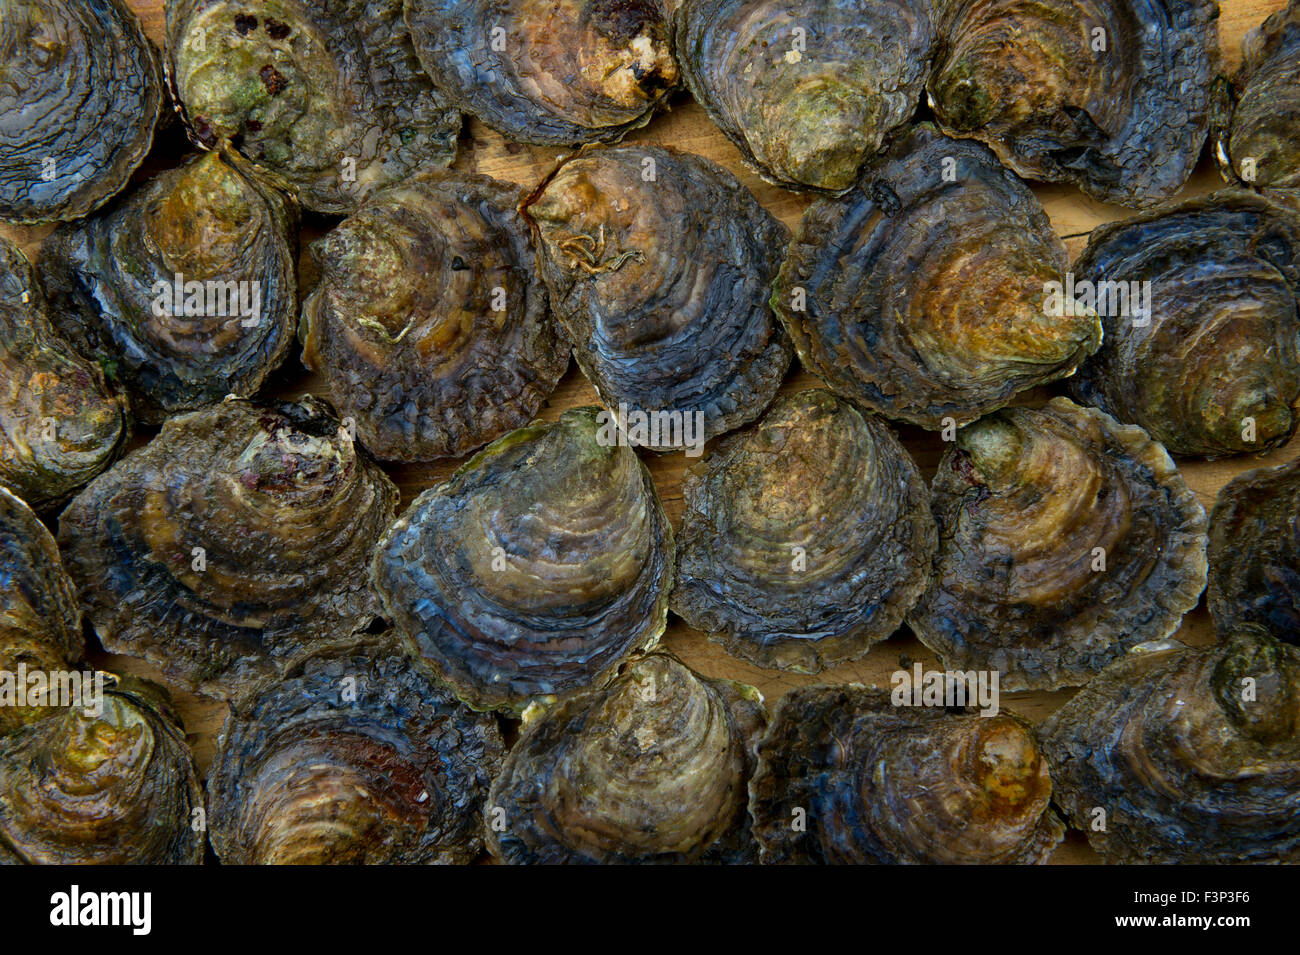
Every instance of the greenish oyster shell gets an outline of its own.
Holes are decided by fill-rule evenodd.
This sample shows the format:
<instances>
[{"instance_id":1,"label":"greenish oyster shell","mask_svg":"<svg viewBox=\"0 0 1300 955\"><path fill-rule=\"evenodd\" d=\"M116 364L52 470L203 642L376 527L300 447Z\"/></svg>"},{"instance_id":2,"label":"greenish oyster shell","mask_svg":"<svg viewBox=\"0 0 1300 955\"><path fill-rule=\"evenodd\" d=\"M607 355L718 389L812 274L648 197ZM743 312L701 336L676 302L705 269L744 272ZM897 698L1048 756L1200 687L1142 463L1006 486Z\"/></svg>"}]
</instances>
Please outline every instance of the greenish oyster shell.
<instances>
[{"instance_id":1,"label":"greenish oyster shell","mask_svg":"<svg viewBox=\"0 0 1300 955\"><path fill-rule=\"evenodd\" d=\"M572 340L576 360L607 408L614 411L629 442L661 451L695 444L757 418L776 393L793 353L767 302L789 233L732 175L704 158L663 148L640 146L590 147L561 163L526 202L523 211L533 227L554 312ZM640 416L668 415L668 425L636 431Z\"/></svg>"},{"instance_id":2,"label":"greenish oyster shell","mask_svg":"<svg viewBox=\"0 0 1300 955\"><path fill-rule=\"evenodd\" d=\"M1300 649L1277 642L1260 628L1246 625L1209 647L1190 648L1173 641L1140 646L1101 673L1039 727L1041 742L1052 766L1056 802L1108 863L1134 864L1273 862L1300 862ZM1093 824L1104 810L1105 829Z\"/></svg>"},{"instance_id":3,"label":"greenish oyster shell","mask_svg":"<svg viewBox=\"0 0 1300 955\"><path fill-rule=\"evenodd\" d=\"M84 216L122 189L148 153L166 99L161 66L140 22L124 0L5 0L0 16L0 47L4 52L4 93L0 106L0 221L29 224L73 220Z\"/></svg>"},{"instance_id":4,"label":"greenish oyster shell","mask_svg":"<svg viewBox=\"0 0 1300 955\"><path fill-rule=\"evenodd\" d=\"M670 30L659 0L503 0L490 4L480 0L405 0L405 15L419 60L430 77L456 106L516 142L565 146L597 140L617 140L630 130L645 124L679 82L678 68L672 56Z\"/></svg>"},{"instance_id":5,"label":"greenish oyster shell","mask_svg":"<svg viewBox=\"0 0 1300 955\"><path fill-rule=\"evenodd\" d=\"M56 230L44 244L37 264L51 303L50 316L62 335L127 386L135 416L146 423L159 424L168 416L218 402L230 394L251 397L292 349L297 313L296 253L298 217L296 204L280 189L288 184L257 169L230 151L204 153L179 167L159 174L106 212Z\"/></svg>"},{"instance_id":6,"label":"greenish oyster shell","mask_svg":"<svg viewBox=\"0 0 1300 955\"><path fill-rule=\"evenodd\" d=\"M1206 581L1206 515L1165 451L1138 427L1122 425L1103 413L1057 398L1041 409L1007 408L961 430L942 458L931 489L940 545L930 586L907 619L912 629L949 670L999 670L1001 690L1048 689L1081 684L1135 644L1164 638L1177 629L1184 614L1196 606Z\"/></svg>"},{"instance_id":7,"label":"greenish oyster shell","mask_svg":"<svg viewBox=\"0 0 1300 955\"><path fill-rule=\"evenodd\" d=\"M1174 454L1223 455L1264 451L1285 444L1300 423L1300 346L1296 332L1300 303L1300 217L1251 193L1231 190L1199 197L1095 229L1072 271L1076 283L1086 281L1107 289L1104 345L1082 368L1071 384L1075 395L1124 421L1140 425ZM1134 297L1147 299L1146 311L1133 308Z\"/></svg>"},{"instance_id":8,"label":"greenish oyster shell","mask_svg":"<svg viewBox=\"0 0 1300 955\"><path fill-rule=\"evenodd\" d=\"M946 138L928 123L912 128L866 169L857 185L842 197L820 199L807 210L777 278L772 301L805 366L838 394L886 416L933 429L965 423L1008 403L1018 392L1069 375L1101 343L1101 323L1088 308L1063 307L1053 313L1048 289L1063 282L1068 255L1034 194L980 144Z\"/></svg>"},{"instance_id":9,"label":"greenish oyster shell","mask_svg":"<svg viewBox=\"0 0 1300 955\"><path fill-rule=\"evenodd\" d=\"M567 411L554 423L538 423L503 436L474 457L449 480L422 493L390 530L375 552L372 573L386 615L417 662L474 708L521 712L533 699L565 698L588 686L603 684L632 653L653 647L665 630L673 561L673 534L647 470L593 407Z\"/></svg>"},{"instance_id":10,"label":"greenish oyster shell","mask_svg":"<svg viewBox=\"0 0 1300 955\"><path fill-rule=\"evenodd\" d=\"M782 0L682 0L673 13L674 40L685 83L713 120L741 152L744 159L770 181L788 188L839 192L852 186L863 163L880 150L889 134L909 121L915 112L930 68L936 36L932 0L819 0L808 4Z\"/></svg>"},{"instance_id":11,"label":"greenish oyster shell","mask_svg":"<svg viewBox=\"0 0 1300 955\"><path fill-rule=\"evenodd\" d=\"M1207 602L1220 633L1248 624L1262 626L1278 640L1300 645L1300 458L1276 467L1256 469L1239 475L1220 490L1210 519Z\"/></svg>"},{"instance_id":12,"label":"greenish oyster shell","mask_svg":"<svg viewBox=\"0 0 1300 955\"><path fill-rule=\"evenodd\" d=\"M66 573L54 538L33 512L20 498L0 487L0 680L13 680L16 688L21 666L46 673L65 670L74 662L81 659L84 648L80 611L74 585ZM50 714L50 708L35 701L25 701L25 705L0 705L0 735Z\"/></svg>"},{"instance_id":13,"label":"greenish oyster shell","mask_svg":"<svg viewBox=\"0 0 1300 955\"><path fill-rule=\"evenodd\" d=\"M690 467L683 478L684 509L677 536L677 575L670 607L693 627L706 632L732 654L760 666L811 673L858 658L895 631L927 585L937 541L929 494L916 466L888 425L821 388L778 398L758 424L722 440L703 460Z\"/></svg>"},{"instance_id":14,"label":"greenish oyster shell","mask_svg":"<svg viewBox=\"0 0 1300 955\"><path fill-rule=\"evenodd\" d=\"M975 138L990 145L1004 164L1024 178L1073 183L1096 200L1143 208L1159 203L1178 191L1193 171L1210 123L1212 83L1220 67L1217 25L1219 6L1210 0L947 0L942 5L939 52L928 83L929 101L940 125L951 135Z\"/></svg>"},{"instance_id":15,"label":"greenish oyster shell","mask_svg":"<svg viewBox=\"0 0 1300 955\"><path fill-rule=\"evenodd\" d=\"M1045 862L1064 835L1065 827L1049 807L1053 787L1048 765L1027 722L1006 711L987 717L972 712L893 704L890 692L854 685L793 688L781 698L759 750L758 768L750 784L750 813L764 864L1037 864Z\"/></svg>"},{"instance_id":16,"label":"greenish oyster shell","mask_svg":"<svg viewBox=\"0 0 1300 955\"><path fill-rule=\"evenodd\" d=\"M402 0L166 0L168 77L193 141L208 149L230 139L245 156L280 173L296 187L301 205L316 212L349 214L375 188L404 180L420 170L448 166L454 157L462 121L420 69L402 13Z\"/></svg>"},{"instance_id":17,"label":"greenish oyster shell","mask_svg":"<svg viewBox=\"0 0 1300 955\"><path fill-rule=\"evenodd\" d=\"M1243 61L1231 85L1230 116L1215 129L1216 155L1226 181L1260 189L1272 196L1289 201L1300 210L1300 0L1292 0L1286 9L1277 11L1243 39Z\"/></svg>"},{"instance_id":18,"label":"greenish oyster shell","mask_svg":"<svg viewBox=\"0 0 1300 955\"><path fill-rule=\"evenodd\" d=\"M216 756L207 784L212 844L224 864L468 864L481 850L483 809L491 780L500 767L505 748L495 717L470 711L419 673L398 647L381 642L308 658L299 668L252 699L243 712L230 712L218 738Z\"/></svg>"},{"instance_id":19,"label":"greenish oyster shell","mask_svg":"<svg viewBox=\"0 0 1300 955\"><path fill-rule=\"evenodd\" d=\"M425 179L391 187L371 197L360 209L312 247L323 278L302 307L303 364L320 373L337 409L354 420L361 442L378 457L391 460L423 461L464 454L533 419L569 365L569 343L551 320L529 233L515 208L524 197L518 188L486 177L455 173L434 173Z\"/></svg>"},{"instance_id":20,"label":"greenish oyster shell","mask_svg":"<svg viewBox=\"0 0 1300 955\"><path fill-rule=\"evenodd\" d=\"M306 397L301 402L260 404L237 399L166 421L159 435L92 483L62 513L58 539L85 612L106 650L147 659L170 680L200 693L236 702L336 637L364 628L379 612L366 572L371 553L395 514L398 492L322 402Z\"/></svg>"},{"instance_id":21,"label":"greenish oyster shell","mask_svg":"<svg viewBox=\"0 0 1300 955\"><path fill-rule=\"evenodd\" d=\"M206 841L202 817L204 799L198 773L180 722L164 689L147 682L104 673L103 693L90 706L69 708L0 738L0 864L201 865Z\"/></svg>"},{"instance_id":22,"label":"greenish oyster shell","mask_svg":"<svg viewBox=\"0 0 1300 955\"><path fill-rule=\"evenodd\" d=\"M755 768L755 748L767 722L761 696L751 686L700 676L667 653L657 652L633 659L607 687L585 691L539 714L525 714L525 728L492 786L486 823L487 847L497 859L516 864L736 864L756 861L757 847L749 831L746 788Z\"/></svg>"},{"instance_id":23,"label":"greenish oyster shell","mask_svg":"<svg viewBox=\"0 0 1300 955\"><path fill-rule=\"evenodd\" d=\"M53 509L112 462L130 438L131 425L126 398L111 388L99 367L81 356L54 330L45 297L28 259L8 240L0 236L0 485L12 490L38 511Z\"/></svg>"}]
</instances>

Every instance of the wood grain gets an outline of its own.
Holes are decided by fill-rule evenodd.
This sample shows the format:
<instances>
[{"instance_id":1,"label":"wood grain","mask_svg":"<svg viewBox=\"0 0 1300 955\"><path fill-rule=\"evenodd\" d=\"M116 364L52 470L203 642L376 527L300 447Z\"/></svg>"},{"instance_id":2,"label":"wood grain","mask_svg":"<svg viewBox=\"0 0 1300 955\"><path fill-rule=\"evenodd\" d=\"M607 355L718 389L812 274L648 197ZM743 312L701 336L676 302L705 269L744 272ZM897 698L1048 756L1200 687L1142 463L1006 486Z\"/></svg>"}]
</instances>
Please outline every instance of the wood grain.
<instances>
[{"instance_id":1,"label":"wood grain","mask_svg":"<svg viewBox=\"0 0 1300 955\"><path fill-rule=\"evenodd\" d=\"M853 681L888 686L890 673L913 660L932 665L935 656L904 631L876 648L861 661L829 670L815 677L761 670L733 658L673 616L664 643L685 661L705 674L742 680L759 688L770 705L787 690L812 683ZM711 158L738 176L770 211L794 228L810 200L770 185L742 165L739 154L687 94L674 98L670 110L630 136L628 141L667 144ZM456 167L532 186L548 172L565 150L511 144L473 120L467 126ZM1083 248L1088 232L1099 224L1126 216L1125 210L1086 198L1073 187L1037 185L1034 189L1073 256ZM1300 438L1268 455L1217 461L1180 459L1180 469L1208 511L1221 487L1240 472L1289 460L1300 451ZM1227 69L1234 70L1239 62L1242 37L1272 12L1285 6L1287 0L1222 0L1219 35ZM178 692L177 700L201 769L207 771L225 710L224 705ZM680 479L688 460L680 454L645 457L670 517L677 523L682 507ZM447 477L460 460L429 465L389 468L406 502L427 487ZM596 403L595 393L572 364L541 417L552 420L567 407ZM1073 690L1048 693L1005 694L1003 703L1034 721L1041 720L1073 695ZM938 436L907 427L901 429L902 439L929 479L943 449ZM176 163L188 147L176 126L163 132L138 179ZM318 391L317 384L294 359L280 373L270 390L286 396ZM1212 627L1203 603L1184 620L1179 638L1198 645L1212 640ZM161 0L129 0L156 43L163 44L163 18ZM1098 860L1079 833L1072 833L1053 858L1054 863L1094 863ZM1187 195L1209 192L1223 185L1206 154L1183 193ZM99 653L91 654L98 666L150 675L150 668L139 661ZM0 228L32 255L49 228ZM821 384L796 366L783 387L785 393ZM332 221L310 218L304 230L304 247ZM304 253L301 274L303 287L308 289L316 276ZM1021 400L1037 404L1058 390L1040 389Z\"/></svg>"}]
</instances>

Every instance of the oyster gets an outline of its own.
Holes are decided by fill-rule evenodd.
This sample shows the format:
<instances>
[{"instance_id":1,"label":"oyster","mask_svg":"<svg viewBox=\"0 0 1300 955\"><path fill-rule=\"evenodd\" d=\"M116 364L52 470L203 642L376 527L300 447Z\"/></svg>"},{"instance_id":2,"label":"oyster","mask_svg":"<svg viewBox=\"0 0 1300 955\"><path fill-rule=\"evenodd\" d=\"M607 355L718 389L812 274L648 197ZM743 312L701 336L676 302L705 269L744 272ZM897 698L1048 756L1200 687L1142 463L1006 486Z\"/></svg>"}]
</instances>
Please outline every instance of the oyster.
<instances>
[{"instance_id":1,"label":"oyster","mask_svg":"<svg viewBox=\"0 0 1300 955\"><path fill-rule=\"evenodd\" d=\"M201 864L204 852L203 793L183 729L164 690L144 681L102 674L103 690L83 697L84 706L70 708L0 738L0 864Z\"/></svg>"},{"instance_id":2,"label":"oyster","mask_svg":"<svg viewBox=\"0 0 1300 955\"><path fill-rule=\"evenodd\" d=\"M26 683L19 666L45 673L64 669L81 658L84 649L81 620L75 589L64 569L54 538L25 503L7 490L0 488L0 609L0 679ZM48 714L50 708L25 698L20 705L0 705L0 735Z\"/></svg>"},{"instance_id":3,"label":"oyster","mask_svg":"<svg viewBox=\"0 0 1300 955\"><path fill-rule=\"evenodd\" d=\"M268 177L231 151L205 153L180 167L161 173L107 212L57 229L45 242L38 264L58 330L83 354L94 358L127 386L137 418L157 424L168 416L216 402L231 393L250 397L292 348L296 318L296 205L277 187L284 182Z\"/></svg>"},{"instance_id":4,"label":"oyster","mask_svg":"<svg viewBox=\"0 0 1300 955\"><path fill-rule=\"evenodd\" d=\"M1284 444L1296 430L1300 385L1300 346L1296 334L1300 273L1300 218L1253 194L1232 190L1190 200L1127 220L1097 227L1072 271L1076 285L1087 282L1096 287L1105 325L1105 344L1071 382L1075 395L1124 421L1140 425L1175 454L1216 455L1263 451Z\"/></svg>"},{"instance_id":5,"label":"oyster","mask_svg":"<svg viewBox=\"0 0 1300 955\"><path fill-rule=\"evenodd\" d=\"M306 397L299 403L256 404L237 399L166 421L159 435L95 481L60 516L59 542L84 609L106 650L145 658L179 684L217 698L237 700L333 638L365 627L378 612L366 571L372 550L395 513L398 491L321 402Z\"/></svg>"},{"instance_id":6,"label":"oyster","mask_svg":"<svg viewBox=\"0 0 1300 955\"><path fill-rule=\"evenodd\" d=\"M563 697L608 678L629 654L655 645L665 628L673 558L672 531L649 475L632 450L616 440L612 426L600 426L595 408L567 410L556 423L540 423L509 433L480 452L446 482L423 492L390 530L375 554L372 573L385 613L416 660L474 708L520 711L534 698Z\"/></svg>"},{"instance_id":7,"label":"oyster","mask_svg":"<svg viewBox=\"0 0 1300 955\"><path fill-rule=\"evenodd\" d=\"M522 210L534 227L554 310L573 341L576 360L608 408L614 409L629 442L659 450L702 444L708 438L756 418L772 399L793 355L766 301L789 233L734 177L707 159L658 147L623 146L587 149L561 164L527 201Z\"/></svg>"},{"instance_id":8,"label":"oyster","mask_svg":"<svg viewBox=\"0 0 1300 955\"><path fill-rule=\"evenodd\" d=\"M454 157L461 121L419 68L402 13L402 0L166 0L168 75L193 140L207 149L229 139L249 158L278 172L296 186L302 206L320 213L349 213L374 188L403 180L420 170L448 166Z\"/></svg>"},{"instance_id":9,"label":"oyster","mask_svg":"<svg viewBox=\"0 0 1300 955\"><path fill-rule=\"evenodd\" d=\"M1056 801L1106 861L1116 863L1223 863L1300 860L1300 649L1277 642L1259 627L1245 625L1210 647L1190 648L1173 641L1142 646L1112 664L1039 727L1043 746L1053 768Z\"/></svg>"},{"instance_id":10,"label":"oyster","mask_svg":"<svg viewBox=\"0 0 1300 955\"><path fill-rule=\"evenodd\" d=\"M633 659L607 687L585 691L540 714L525 714L524 730L494 782L488 800L487 845L494 856L510 863L549 864L741 863L754 861L756 850L747 818L747 784L754 770L755 748L767 721L760 694L750 686L700 676L667 653L657 652Z\"/></svg>"},{"instance_id":11,"label":"oyster","mask_svg":"<svg viewBox=\"0 0 1300 955\"><path fill-rule=\"evenodd\" d=\"M523 196L515 187L483 177L451 172L396 186L378 193L313 247L323 279L303 305L303 364L320 373L340 412L354 419L362 443L379 458L418 461L463 454L532 419L569 365L569 344L551 323L528 232L515 208Z\"/></svg>"},{"instance_id":12,"label":"oyster","mask_svg":"<svg viewBox=\"0 0 1300 955\"><path fill-rule=\"evenodd\" d=\"M1025 178L1074 183L1094 199L1139 207L1154 205L1177 192L1193 170L1208 132L1211 85L1219 67L1217 28L1218 4L1206 0L948 0L941 21L939 54L928 82L929 101L940 124L950 135L975 137L993 147L1004 164Z\"/></svg>"},{"instance_id":13,"label":"oyster","mask_svg":"<svg viewBox=\"0 0 1300 955\"><path fill-rule=\"evenodd\" d=\"M807 210L778 277L772 300L807 369L822 378L833 391L882 414L933 429L966 422L1007 403L1018 391L1069 375L1100 344L1100 321L1088 308L1052 308L1048 289L1062 281L1067 252L1033 193L978 143L949 139L923 123L901 136L885 154L866 168L858 185L842 197L819 200Z\"/></svg>"},{"instance_id":14,"label":"oyster","mask_svg":"<svg viewBox=\"0 0 1300 955\"><path fill-rule=\"evenodd\" d=\"M821 388L778 398L756 426L726 438L683 477L684 510L677 538L677 575L670 607L693 627L707 632L731 653L757 665L806 672L858 658L893 633L926 586L937 542L927 489L911 459L887 425Z\"/></svg>"},{"instance_id":15,"label":"oyster","mask_svg":"<svg viewBox=\"0 0 1300 955\"><path fill-rule=\"evenodd\" d=\"M406 18L419 60L433 81L455 104L511 140L528 143L560 145L621 138L628 130L644 125L680 79L671 49L668 25L659 0L557 0L543 4L534 0L505 0L491 4L478 0L405 0Z\"/></svg>"},{"instance_id":16,"label":"oyster","mask_svg":"<svg viewBox=\"0 0 1300 955\"><path fill-rule=\"evenodd\" d=\"M822 0L810 4L787 0L682 0L673 12L674 40L686 85L722 131L767 180L786 187L838 191L851 187L863 162L879 150L889 134L909 120L915 112L930 66L935 37L931 0Z\"/></svg>"},{"instance_id":17,"label":"oyster","mask_svg":"<svg viewBox=\"0 0 1300 955\"><path fill-rule=\"evenodd\" d=\"M1270 191L1278 189L1278 195L1300 202L1300 0L1292 0L1287 8L1271 14L1258 29L1248 34L1243 43L1243 62L1234 79L1230 120L1215 130L1217 141L1216 153L1226 180Z\"/></svg>"},{"instance_id":18,"label":"oyster","mask_svg":"<svg viewBox=\"0 0 1300 955\"><path fill-rule=\"evenodd\" d=\"M1208 551L1209 575L1207 597L1209 608L1221 633L1246 623L1260 625L1278 639L1300 646L1300 457L1280 466L1256 469L1239 475L1220 490L1211 518Z\"/></svg>"},{"instance_id":19,"label":"oyster","mask_svg":"<svg viewBox=\"0 0 1300 955\"><path fill-rule=\"evenodd\" d=\"M1044 862L1064 836L1065 828L1049 807L1053 781L1028 723L1007 712L992 716L894 704L890 693L854 685L801 687L783 695L759 749L758 768L750 784L750 809L763 862L778 864L1031 864Z\"/></svg>"},{"instance_id":20,"label":"oyster","mask_svg":"<svg viewBox=\"0 0 1300 955\"><path fill-rule=\"evenodd\" d=\"M18 223L69 221L85 215L123 188L149 151L166 97L159 60L139 21L124 0L6 0L0 10L0 45L4 58L4 91L0 106L0 220Z\"/></svg>"},{"instance_id":21,"label":"oyster","mask_svg":"<svg viewBox=\"0 0 1300 955\"><path fill-rule=\"evenodd\" d=\"M490 782L500 766L505 748L495 718L468 710L420 675L397 647L379 643L308 658L299 669L252 699L244 712L231 712L220 734L216 758L207 781L213 848L225 864L414 864L470 862L481 850L483 808Z\"/></svg>"},{"instance_id":22,"label":"oyster","mask_svg":"<svg viewBox=\"0 0 1300 955\"><path fill-rule=\"evenodd\" d=\"M78 355L54 330L42 290L27 259L15 245L0 236L0 485L13 490L39 511L55 507L111 463L130 437L130 424L126 399L110 389L99 367Z\"/></svg>"},{"instance_id":23,"label":"oyster","mask_svg":"<svg viewBox=\"0 0 1300 955\"><path fill-rule=\"evenodd\" d=\"M1135 644L1164 638L1177 629L1184 614L1196 605L1206 582L1206 515L1165 451L1138 427L1122 425L1102 413L1057 397L1042 409L1007 408L960 430L941 460L932 488L940 541L935 575L907 622L949 669L999 669L1002 690L1047 689L1080 684Z\"/></svg>"}]
</instances>

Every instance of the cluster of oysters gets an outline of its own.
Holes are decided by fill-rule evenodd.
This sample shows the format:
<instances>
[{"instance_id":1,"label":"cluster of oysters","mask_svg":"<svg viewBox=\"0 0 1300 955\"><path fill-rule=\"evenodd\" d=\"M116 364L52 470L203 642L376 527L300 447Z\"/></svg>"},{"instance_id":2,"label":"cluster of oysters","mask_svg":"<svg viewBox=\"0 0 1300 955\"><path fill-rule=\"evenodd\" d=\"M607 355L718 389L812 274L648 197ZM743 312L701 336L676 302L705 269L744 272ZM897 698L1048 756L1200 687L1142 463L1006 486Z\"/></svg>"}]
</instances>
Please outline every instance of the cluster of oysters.
<instances>
[{"instance_id":1,"label":"cluster of oysters","mask_svg":"<svg viewBox=\"0 0 1300 955\"><path fill-rule=\"evenodd\" d=\"M555 0L167 0L161 53L126 0L4 0L0 222L42 229L39 245L0 244L0 863L468 863L485 853L509 863L1044 863L1073 826L1107 862L1300 861L1300 459L1239 474L1208 515L1174 460L1258 455L1287 446L1300 423L1300 0L1248 35L1237 74L1223 76L1212 0ZM671 612L751 667L808 675L857 661L906 626L953 676L994 674L1007 692L1079 689L1039 726L1006 708L910 705L880 686L810 682L767 706L755 687L698 673L661 644ZM793 234L733 175L705 157L635 139L684 87L762 179L813 199ZM526 187L464 170L457 158L465 115L515 143L571 147ZM1064 183L1132 211L1095 231L1073 263L1027 180ZM203 774L167 688L222 701L228 715ZM599 404L545 413L572 356ZM1178 198L1208 140L1228 188ZM689 451L675 527L651 472ZM1194 647L1172 638L1206 592L1216 639ZM159 682L93 669L103 652L140 660ZM926 431L943 450L930 480L908 451ZM159 171L142 163L183 136L197 151ZM442 475L405 503L393 478ZM795 362L825 387L790 388Z\"/></svg>"}]
</instances>

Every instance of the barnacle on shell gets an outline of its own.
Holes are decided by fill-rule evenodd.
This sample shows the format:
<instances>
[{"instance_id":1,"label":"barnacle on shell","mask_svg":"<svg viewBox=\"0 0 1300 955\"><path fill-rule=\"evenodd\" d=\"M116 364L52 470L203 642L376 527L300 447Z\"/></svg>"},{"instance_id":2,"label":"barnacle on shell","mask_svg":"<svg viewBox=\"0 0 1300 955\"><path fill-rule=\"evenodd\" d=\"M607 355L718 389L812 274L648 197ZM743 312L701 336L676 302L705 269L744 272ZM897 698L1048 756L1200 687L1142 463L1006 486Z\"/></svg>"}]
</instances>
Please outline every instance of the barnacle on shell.
<instances>
[{"instance_id":1,"label":"barnacle on shell","mask_svg":"<svg viewBox=\"0 0 1300 955\"><path fill-rule=\"evenodd\" d=\"M889 691L848 685L801 687L783 695L759 749L758 767L749 788L754 834L761 846L761 861L772 864L1034 864L1044 862L1064 836L1064 827L1049 806L1053 787L1048 766L1027 722L1005 711L992 716L895 704Z\"/></svg>"},{"instance_id":2,"label":"barnacle on shell","mask_svg":"<svg viewBox=\"0 0 1300 955\"><path fill-rule=\"evenodd\" d=\"M60 516L59 542L84 610L106 650L146 658L173 681L217 698L239 700L322 644L365 627L379 610L366 573L372 550L394 516L398 494L392 483L356 444L323 403L307 397L298 403L259 404L237 399L168 420L157 437L128 456L84 490Z\"/></svg>"},{"instance_id":3,"label":"barnacle on shell","mask_svg":"<svg viewBox=\"0 0 1300 955\"><path fill-rule=\"evenodd\" d=\"M808 672L858 658L895 631L928 582L937 539L928 491L910 457L887 425L821 388L778 398L762 419L750 428L726 438L683 476L684 509L677 539L677 573L671 607L694 628L706 631L730 652L758 665Z\"/></svg>"},{"instance_id":4,"label":"barnacle on shell","mask_svg":"<svg viewBox=\"0 0 1300 955\"><path fill-rule=\"evenodd\" d=\"M438 173L376 193L360 209L312 247L323 279L303 304L303 364L321 374L339 412L354 419L361 442L380 458L419 461L464 454L531 420L569 365L569 344L550 318L529 232L515 208L524 196L519 189L486 177L454 173Z\"/></svg>"},{"instance_id":5,"label":"barnacle on shell","mask_svg":"<svg viewBox=\"0 0 1300 955\"><path fill-rule=\"evenodd\" d=\"M608 679L628 655L654 645L665 630L673 557L672 531L647 470L593 407L567 411L554 423L539 423L507 434L476 455L449 480L422 493L391 529L376 550L372 572L385 612L416 660L472 707L522 711L532 699L561 698Z\"/></svg>"},{"instance_id":6,"label":"barnacle on shell","mask_svg":"<svg viewBox=\"0 0 1300 955\"><path fill-rule=\"evenodd\" d=\"M1163 449L1138 427L1122 425L1103 413L1058 398L1041 408L1006 408L958 431L955 443L944 454L932 486L934 514L938 522L939 548L931 585L907 619L914 632L951 669L998 669L1003 690L1041 689L1080 684L1135 644L1164 638L1177 629L1184 614L1195 606L1206 583L1206 519L1204 510Z\"/></svg>"}]
</instances>

